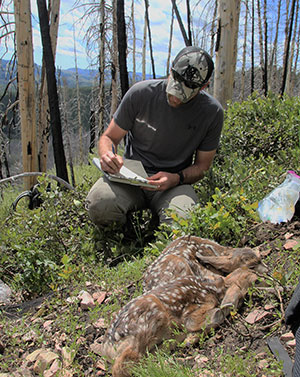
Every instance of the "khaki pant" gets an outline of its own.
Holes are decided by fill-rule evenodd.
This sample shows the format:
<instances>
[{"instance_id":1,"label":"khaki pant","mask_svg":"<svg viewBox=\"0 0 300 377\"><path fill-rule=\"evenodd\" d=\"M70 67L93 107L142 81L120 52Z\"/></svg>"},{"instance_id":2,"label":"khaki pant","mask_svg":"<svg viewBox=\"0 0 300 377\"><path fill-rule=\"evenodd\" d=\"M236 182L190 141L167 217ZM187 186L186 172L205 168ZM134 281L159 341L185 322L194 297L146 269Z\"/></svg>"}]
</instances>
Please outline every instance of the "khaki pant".
<instances>
[{"instance_id":1,"label":"khaki pant","mask_svg":"<svg viewBox=\"0 0 300 377\"><path fill-rule=\"evenodd\" d=\"M170 220L165 213L165 209L170 208L174 210L182 217L186 217L188 211L197 201L197 195L191 185L180 185L163 192L147 191L138 187L120 183L111 182L104 178L100 178L92 187L86 199L86 207L93 222L99 227L107 225L111 222L117 222L123 225L126 221L128 212L149 208L153 212L158 215L160 222Z\"/></svg>"}]
</instances>

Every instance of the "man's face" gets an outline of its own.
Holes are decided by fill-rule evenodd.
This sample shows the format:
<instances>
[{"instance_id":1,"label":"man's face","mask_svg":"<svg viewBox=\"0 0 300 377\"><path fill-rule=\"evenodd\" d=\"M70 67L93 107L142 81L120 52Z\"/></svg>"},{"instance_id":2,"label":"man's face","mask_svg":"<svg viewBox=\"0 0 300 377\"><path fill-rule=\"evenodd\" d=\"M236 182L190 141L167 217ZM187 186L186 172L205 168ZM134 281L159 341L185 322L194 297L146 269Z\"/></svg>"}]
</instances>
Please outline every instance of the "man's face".
<instances>
[{"instance_id":1,"label":"man's face","mask_svg":"<svg viewBox=\"0 0 300 377\"><path fill-rule=\"evenodd\" d=\"M170 106L174 108L176 108L180 107L183 103L179 98L175 97L175 96L168 93L167 94L167 101Z\"/></svg>"},{"instance_id":2,"label":"man's face","mask_svg":"<svg viewBox=\"0 0 300 377\"><path fill-rule=\"evenodd\" d=\"M167 93L167 101L170 106L174 108L177 108L187 103L191 100L199 93L200 89L191 97L190 97L188 101L186 102L182 102L180 99L175 96L171 94Z\"/></svg>"},{"instance_id":3,"label":"man's face","mask_svg":"<svg viewBox=\"0 0 300 377\"><path fill-rule=\"evenodd\" d=\"M178 81L172 77L171 73L168 78L168 82L166 90L168 104L173 108L177 108L189 102L198 94L201 89L200 87L191 89L186 86L185 86L183 82Z\"/></svg>"}]
</instances>

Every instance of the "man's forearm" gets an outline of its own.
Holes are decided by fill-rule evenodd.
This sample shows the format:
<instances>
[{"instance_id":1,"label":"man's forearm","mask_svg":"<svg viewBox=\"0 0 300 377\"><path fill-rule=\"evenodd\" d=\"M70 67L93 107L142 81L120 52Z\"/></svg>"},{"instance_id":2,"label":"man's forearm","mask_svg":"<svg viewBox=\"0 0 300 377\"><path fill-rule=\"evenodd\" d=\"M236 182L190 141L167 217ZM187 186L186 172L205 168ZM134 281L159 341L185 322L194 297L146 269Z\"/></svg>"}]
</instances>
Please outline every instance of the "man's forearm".
<instances>
[{"instance_id":1,"label":"man's forearm","mask_svg":"<svg viewBox=\"0 0 300 377\"><path fill-rule=\"evenodd\" d=\"M195 183L203 178L205 174L206 170L201 169L199 166L195 165L191 165L182 171L184 178L183 184L191 184Z\"/></svg>"},{"instance_id":2,"label":"man's forearm","mask_svg":"<svg viewBox=\"0 0 300 377\"><path fill-rule=\"evenodd\" d=\"M102 135L99 140L98 145L98 152L100 157L103 157L101 156L109 151L112 151L112 146L113 144L115 148L116 146L112 140L107 136L106 135Z\"/></svg>"},{"instance_id":3,"label":"man's forearm","mask_svg":"<svg viewBox=\"0 0 300 377\"><path fill-rule=\"evenodd\" d=\"M186 183L191 184L195 183L203 178L212 165L216 150L211 150L213 151L197 151L196 156L194 163L185 169L183 170L184 180L183 182Z\"/></svg>"}]
</instances>

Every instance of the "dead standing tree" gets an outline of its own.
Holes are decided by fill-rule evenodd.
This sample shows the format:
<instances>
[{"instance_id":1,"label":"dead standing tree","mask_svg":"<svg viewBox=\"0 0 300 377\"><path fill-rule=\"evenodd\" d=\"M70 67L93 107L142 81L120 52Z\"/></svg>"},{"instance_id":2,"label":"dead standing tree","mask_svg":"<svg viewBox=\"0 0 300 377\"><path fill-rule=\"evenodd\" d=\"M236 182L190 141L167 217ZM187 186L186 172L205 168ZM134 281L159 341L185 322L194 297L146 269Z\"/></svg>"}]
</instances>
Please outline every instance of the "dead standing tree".
<instances>
[{"instance_id":1,"label":"dead standing tree","mask_svg":"<svg viewBox=\"0 0 300 377\"><path fill-rule=\"evenodd\" d=\"M246 55L247 41L247 37L248 17L248 11L249 13L248 4L248 0L246 0L245 3L245 9L244 28L244 34L243 49L242 60L241 79L241 89L239 98L242 102L244 100L245 92L245 85L246 65Z\"/></svg>"},{"instance_id":2,"label":"dead standing tree","mask_svg":"<svg viewBox=\"0 0 300 377\"><path fill-rule=\"evenodd\" d=\"M146 78L146 55L147 37L147 19L146 14L145 12L144 21L143 38L142 55L142 80L145 80Z\"/></svg>"},{"instance_id":3,"label":"dead standing tree","mask_svg":"<svg viewBox=\"0 0 300 377\"><path fill-rule=\"evenodd\" d=\"M32 36L30 0L14 0L15 24L17 46L18 68L18 79L19 101L22 141L22 149L23 171L26 172L38 171L37 147L36 110L34 80L34 68L33 53ZM30 189L36 182L36 177L25 177L24 183L25 189Z\"/></svg>"},{"instance_id":4,"label":"dead standing tree","mask_svg":"<svg viewBox=\"0 0 300 377\"><path fill-rule=\"evenodd\" d=\"M132 83L135 83L136 79L136 34L135 17L134 0L132 0L131 7L131 14L132 32L132 36L133 40L132 41L132 58L133 62L132 79Z\"/></svg>"},{"instance_id":5,"label":"dead standing tree","mask_svg":"<svg viewBox=\"0 0 300 377\"><path fill-rule=\"evenodd\" d=\"M300 35L298 30L298 35L297 32L298 24L300 25L299 21L298 23L299 17L299 6L300 8L299 0L297 0L296 3L295 18L294 27L294 31L292 40L291 45L292 45L291 52L291 57L289 60L289 65L287 82L286 93L291 96L292 96L294 92L295 80L296 76L298 59L299 55L299 41Z\"/></svg>"},{"instance_id":6,"label":"dead standing tree","mask_svg":"<svg viewBox=\"0 0 300 377\"><path fill-rule=\"evenodd\" d=\"M126 57L127 51L126 28L124 9L124 0L117 0L117 8L118 30L118 40L119 60L120 76L121 88L122 98L129 88L129 83L127 65L127 61Z\"/></svg>"},{"instance_id":7,"label":"dead standing tree","mask_svg":"<svg viewBox=\"0 0 300 377\"><path fill-rule=\"evenodd\" d=\"M281 0L278 1L277 10L277 17L276 21L275 34L273 42L273 47L271 51L270 60L270 67L269 72L271 91L275 91L276 89L276 81L277 61L277 52L278 46L279 28L281 13Z\"/></svg>"},{"instance_id":8,"label":"dead standing tree","mask_svg":"<svg viewBox=\"0 0 300 377\"><path fill-rule=\"evenodd\" d=\"M264 11L263 15L264 21L264 79L263 77L264 84L265 96L267 96L268 92L268 30L267 11L267 2L268 1L264 0Z\"/></svg>"},{"instance_id":9,"label":"dead standing tree","mask_svg":"<svg viewBox=\"0 0 300 377\"><path fill-rule=\"evenodd\" d=\"M83 129L81 111L81 100L79 86L79 78L77 60L76 40L75 37L75 29L73 25L73 33L74 49L75 69L76 89L76 94L77 114L79 133L79 163L82 164L84 160L83 145Z\"/></svg>"},{"instance_id":10,"label":"dead standing tree","mask_svg":"<svg viewBox=\"0 0 300 377\"><path fill-rule=\"evenodd\" d=\"M285 51L284 60L283 74L281 90L280 89L280 94L282 97L285 91L286 83L288 73L288 69L289 63L288 65L289 59L290 49L291 39L293 31L294 16L295 10L296 0L292 1L291 9L291 13L290 17L288 30L286 47Z\"/></svg>"},{"instance_id":11,"label":"dead standing tree","mask_svg":"<svg viewBox=\"0 0 300 377\"><path fill-rule=\"evenodd\" d=\"M220 0L218 6L218 40L216 46L216 57L214 79L214 97L218 99L224 108L228 100L232 99L233 92L234 78L237 55L237 40L239 25L240 4L240 0Z\"/></svg>"},{"instance_id":12,"label":"dead standing tree","mask_svg":"<svg viewBox=\"0 0 300 377\"><path fill-rule=\"evenodd\" d=\"M39 92L38 109L38 116L39 114L38 123L38 153L39 171L46 172L47 168L48 151L49 139L50 135L49 112L49 105L47 85L46 78L45 61L43 60L41 76L41 84ZM60 0L51 0L49 3L49 11L50 35L53 54L55 60L57 42L58 32L59 19L60 5Z\"/></svg>"},{"instance_id":13,"label":"dead standing tree","mask_svg":"<svg viewBox=\"0 0 300 377\"><path fill-rule=\"evenodd\" d=\"M168 49L168 53L166 69L166 75L168 75L170 70L170 62L171 58L172 44L173 33L174 23L174 7L172 6L171 24L170 25L170 33Z\"/></svg>"},{"instance_id":14,"label":"dead standing tree","mask_svg":"<svg viewBox=\"0 0 300 377\"><path fill-rule=\"evenodd\" d=\"M254 48L255 34L255 9L254 0L252 3L252 17L251 36L251 93L255 92L254 91L254 87L255 71L255 59L254 52L255 54Z\"/></svg>"},{"instance_id":15,"label":"dead standing tree","mask_svg":"<svg viewBox=\"0 0 300 377\"><path fill-rule=\"evenodd\" d=\"M100 27L99 50L99 133L102 134L104 130L104 123L105 101L105 0L102 0L100 3L99 13L100 19Z\"/></svg>"},{"instance_id":16,"label":"dead standing tree","mask_svg":"<svg viewBox=\"0 0 300 377\"><path fill-rule=\"evenodd\" d=\"M149 1L147 0L145 0L145 15L147 23L148 30L149 44L150 53L152 69L153 77L155 80L156 76L155 71L155 67L153 53L152 42L151 31L149 15L148 9L149 7Z\"/></svg>"},{"instance_id":17,"label":"dead standing tree","mask_svg":"<svg viewBox=\"0 0 300 377\"><path fill-rule=\"evenodd\" d=\"M257 0L257 19L259 35L259 53L260 63L260 67L262 74L262 81L261 88L264 93L265 93L265 78L266 76L264 58L264 50L263 43L264 45L263 38L262 22L261 13L261 5L260 0Z\"/></svg>"},{"instance_id":18,"label":"dead standing tree","mask_svg":"<svg viewBox=\"0 0 300 377\"><path fill-rule=\"evenodd\" d=\"M116 4L116 0L113 0L112 14L113 20L113 32L112 41L111 64L111 98L110 117L111 119L117 108L118 104L118 85L117 74L119 70L118 63L118 49L117 26L117 21ZM133 80L135 80L135 71L134 69L133 76ZM135 54L135 47L133 51L133 57ZM135 62L133 65L135 69ZM135 31L134 34L135 36Z\"/></svg>"},{"instance_id":19,"label":"dead standing tree","mask_svg":"<svg viewBox=\"0 0 300 377\"><path fill-rule=\"evenodd\" d=\"M188 39L189 39L191 46L192 44L192 39L191 22L191 18L190 1L188 0L186 0L187 17L187 21L188 35Z\"/></svg>"},{"instance_id":20,"label":"dead standing tree","mask_svg":"<svg viewBox=\"0 0 300 377\"><path fill-rule=\"evenodd\" d=\"M48 13L45 0L37 0L38 9L43 50L43 55L45 60L47 81L50 116L50 121L52 133L54 156L57 176L68 182L68 175L64 150L62 134L60 113L58 96L56 80L54 58L51 44L51 40L49 30L49 22Z\"/></svg>"},{"instance_id":21,"label":"dead standing tree","mask_svg":"<svg viewBox=\"0 0 300 377\"><path fill-rule=\"evenodd\" d=\"M187 35L186 31L183 24L179 11L176 4L176 0L171 0L176 16L181 32L186 46L191 46L192 44L192 42Z\"/></svg>"}]
</instances>

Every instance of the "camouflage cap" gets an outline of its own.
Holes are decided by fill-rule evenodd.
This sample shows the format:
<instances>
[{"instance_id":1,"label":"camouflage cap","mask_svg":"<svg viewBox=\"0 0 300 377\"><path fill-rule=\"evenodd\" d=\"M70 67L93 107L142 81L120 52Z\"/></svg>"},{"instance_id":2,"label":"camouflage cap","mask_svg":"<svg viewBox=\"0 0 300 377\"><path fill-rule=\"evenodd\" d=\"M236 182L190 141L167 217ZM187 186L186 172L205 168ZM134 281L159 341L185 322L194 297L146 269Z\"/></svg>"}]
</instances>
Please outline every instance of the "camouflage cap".
<instances>
[{"instance_id":1,"label":"camouflage cap","mask_svg":"<svg viewBox=\"0 0 300 377\"><path fill-rule=\"evenodd\" d=\"M208 53L199 47L189 46L180 51L172 63L171 74L169 78L166 91L170 94L180 99L184 103L189 101L208 81L213 71L214 67L212 59Z\"/></svg>"}]
</instances>

